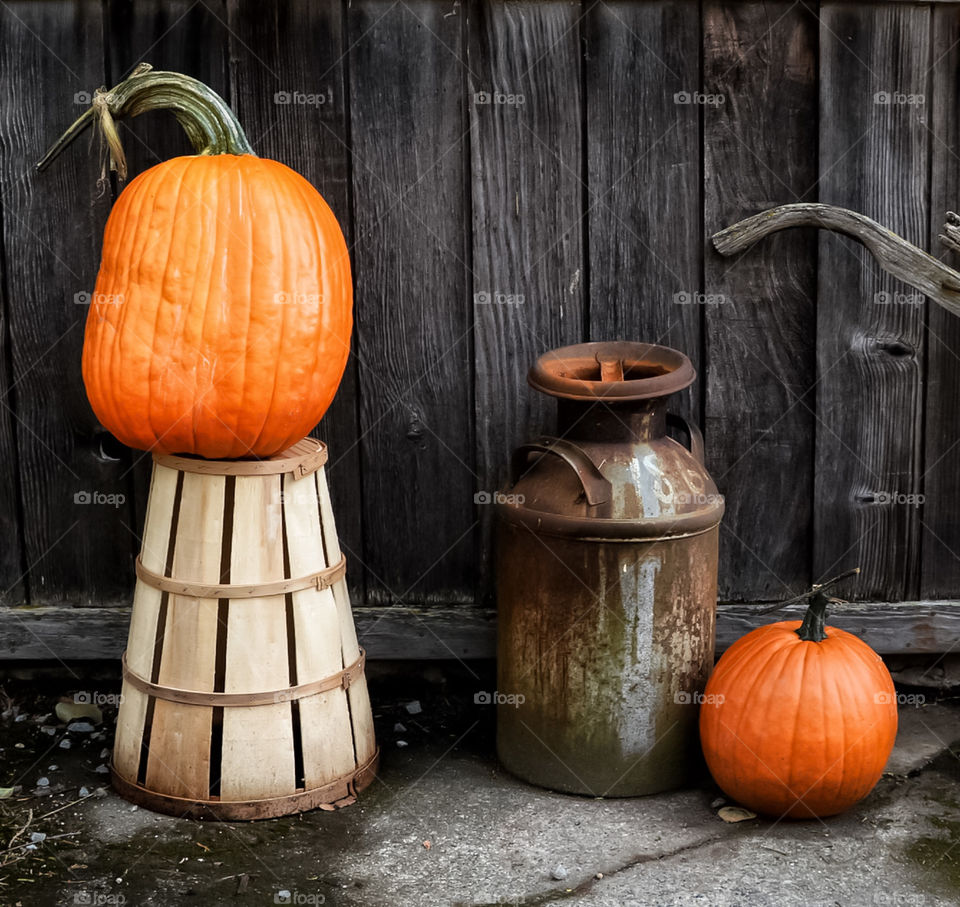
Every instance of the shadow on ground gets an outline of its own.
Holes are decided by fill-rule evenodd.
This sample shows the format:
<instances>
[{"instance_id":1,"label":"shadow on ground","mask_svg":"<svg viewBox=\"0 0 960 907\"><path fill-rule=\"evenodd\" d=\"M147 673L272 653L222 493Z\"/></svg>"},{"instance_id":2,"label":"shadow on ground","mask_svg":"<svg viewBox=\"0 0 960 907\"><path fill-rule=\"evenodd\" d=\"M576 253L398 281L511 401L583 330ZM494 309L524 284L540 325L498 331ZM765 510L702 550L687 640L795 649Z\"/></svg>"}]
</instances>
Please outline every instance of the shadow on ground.
<instances>
[{"instance_id":1,"label":"shadow on ground","mask_svg":"<svg viewBox=\"0 0 960 907\"><path fill-rule=\"evenodd\" d=\"M760 819L729 825L718 817L719 793L706 778L701 787L642 799L604 800L565 796L527 786L501 771L494 756L494 708L474 702L477 691L493 689L493 665L434 665L412 675L407 665L371 665L370 687L383 755L378 778L353 807L255 823L205 823L160 816L130 805L111 792L105 771L116 710L105 705L102 725L71 729L55 715L56 702L82 691L105 702L120 689L114 666L82 666L67 686L60 677L32 670L3 677L0 727L1 785L14 789L0 803L0 905L322 904L346 907L377 905L752 905L954 905L960 903L960 705L949 698L901 707L901 732L888 772L871 796L848 814L823 821L780 823Z\"/></svg>"}]
</instances>

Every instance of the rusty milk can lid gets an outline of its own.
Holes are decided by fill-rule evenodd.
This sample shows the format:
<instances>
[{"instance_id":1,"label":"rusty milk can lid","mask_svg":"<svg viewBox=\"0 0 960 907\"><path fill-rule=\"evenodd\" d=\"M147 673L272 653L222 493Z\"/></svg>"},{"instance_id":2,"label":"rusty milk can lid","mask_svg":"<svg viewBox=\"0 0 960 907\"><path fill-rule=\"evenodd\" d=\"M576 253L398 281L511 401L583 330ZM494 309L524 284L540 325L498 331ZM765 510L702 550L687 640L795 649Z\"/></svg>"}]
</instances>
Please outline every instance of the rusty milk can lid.
<instances>
[{"instance_id":1,"label":"rusty milk can lid","mask_svg":"<svg viewBox=\"0 0 960 907\"><path fill-rule=\"evenodd\" d=\"M600 399L618 403L644 400L667 396L689 386L696 378L695 370L687 355L668 347L634 341L609 341L577 344L549 351L539 358L528 373L528 383L537 390L556 397L585 401Z\"/></svg>"}]
</instances>

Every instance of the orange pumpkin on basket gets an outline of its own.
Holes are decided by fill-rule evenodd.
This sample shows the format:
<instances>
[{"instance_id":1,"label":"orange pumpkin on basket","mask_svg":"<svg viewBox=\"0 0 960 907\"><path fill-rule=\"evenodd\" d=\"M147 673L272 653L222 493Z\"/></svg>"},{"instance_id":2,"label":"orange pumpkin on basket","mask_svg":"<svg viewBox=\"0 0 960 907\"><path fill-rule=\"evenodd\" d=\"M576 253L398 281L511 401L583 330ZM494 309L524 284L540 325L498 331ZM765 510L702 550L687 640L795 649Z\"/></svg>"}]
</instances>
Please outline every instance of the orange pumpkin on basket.
<instances>
[{"instance_id":1,"label":"orange pumpkin on basket","mask_svg":"<svg viewBox=\"0 0 960 907\"><path fill-rule=\"evenodd\" d=\"M867 795L880 779L897 734L897 697L890 674L878 655L856 636L825 624L828 597L820 590L812 595L804 621L784 621L761 627L741 638L723 654L707 684L700 719L701 740L707 764L717 784L731 798L757 812L771 816L799 819L840 813Z\"/></svg>"},{"instance_id":2,"label":"orange pumpkin on basket","mask_svg":"<svg viewBox=\"0 0 960 907\"><path fill-rule=\"evenodd\" d=\"M352 324L352 292L348 251L337 220L323 198L305 179L281 163L255 156L228 105L213 91L190 77L141 68L110 92L98 93L93 106L49 153L42 166L96 116L115 158L122 158L112 117L163 108L173 109L198 153L161 162L134 179L118 197L106 226L101 267L87 321L83 353L83 378L91 405L100 422L127 446L164 453L184 453L219 459L276 454L307 435L331 403L347 362Z\"/></svg>"}]
</instances>

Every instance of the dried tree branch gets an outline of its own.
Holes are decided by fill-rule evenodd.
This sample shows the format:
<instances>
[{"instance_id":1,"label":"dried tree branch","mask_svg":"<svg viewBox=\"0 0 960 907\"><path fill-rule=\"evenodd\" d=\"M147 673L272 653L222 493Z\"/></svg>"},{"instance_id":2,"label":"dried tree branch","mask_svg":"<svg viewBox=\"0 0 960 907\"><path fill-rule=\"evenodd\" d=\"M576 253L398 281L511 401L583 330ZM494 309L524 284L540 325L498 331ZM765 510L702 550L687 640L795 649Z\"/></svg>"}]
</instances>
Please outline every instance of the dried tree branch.
<instances>
[{"instance_id":1,"label":"dried tree branch","mask_svg":"<svg viewBox=\"0 0 960 907\"><path fill-rule=\"evenodd\" d=\"M713 235L714 246L721 255L729 256L744 250L771 233L793 227L811 226L846 234L863 243L883 270L919 290L931 299L955 314L960 315L960 273L951 268L865 215L832 205L799 203L772 208L737 223ZM950 212L940 240L949 247L960 252L960 218Z\"/></svg>"}]
</instances>

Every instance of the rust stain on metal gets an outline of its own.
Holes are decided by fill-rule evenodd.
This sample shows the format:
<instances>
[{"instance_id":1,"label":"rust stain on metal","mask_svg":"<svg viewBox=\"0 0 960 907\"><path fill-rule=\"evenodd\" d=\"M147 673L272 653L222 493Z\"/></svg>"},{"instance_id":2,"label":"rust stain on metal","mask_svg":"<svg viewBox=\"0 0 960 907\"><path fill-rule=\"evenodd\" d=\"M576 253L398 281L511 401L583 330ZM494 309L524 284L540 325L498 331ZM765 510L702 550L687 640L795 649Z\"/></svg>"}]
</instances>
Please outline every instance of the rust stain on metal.
<instances>
[{"instance_id":1,"label":"rust stain on metal","mask_svg":"<svg viewBox=\"0 0 960 907\"><path fill-rule=\"evenodd\" d=\"M520 448L514 458L511 496L498 505L498 689L520 703L498 707L498 751L505 766L519 776L548 788L599 796L639 795L681 786L699 761L696 697L702 691L713 662L718 530L724 503L700 460L667 435L666 397L695 380L689 360L675 350L643 344L582 344L548 353L531 369L530 385L559 399L557 438L546 438ZM692 450L703 451L698 432L690 428Z\"/></svg>"}]
</instances>

